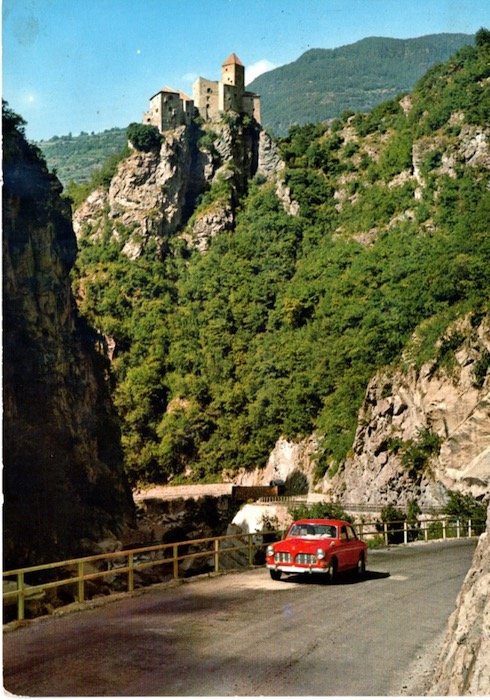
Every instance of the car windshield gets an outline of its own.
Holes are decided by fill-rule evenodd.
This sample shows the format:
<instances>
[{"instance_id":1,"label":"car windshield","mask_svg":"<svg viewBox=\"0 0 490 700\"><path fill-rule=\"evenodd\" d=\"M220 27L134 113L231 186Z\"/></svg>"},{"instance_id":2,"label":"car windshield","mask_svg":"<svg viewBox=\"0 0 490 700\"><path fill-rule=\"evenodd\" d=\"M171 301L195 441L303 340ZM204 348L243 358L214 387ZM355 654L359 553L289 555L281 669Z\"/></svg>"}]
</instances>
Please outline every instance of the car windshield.
<instances>
[{"instance_id":1,"label":"car windshield","mask_svg":"<svg viewBox=\"0 0 490 700\"><path fill-rule=\"evenodd\" d=\"M288 534L289 537L325 538L337 538L337 529L335 526L322 524L294 524Z\"/></svg>"}]
</instances>

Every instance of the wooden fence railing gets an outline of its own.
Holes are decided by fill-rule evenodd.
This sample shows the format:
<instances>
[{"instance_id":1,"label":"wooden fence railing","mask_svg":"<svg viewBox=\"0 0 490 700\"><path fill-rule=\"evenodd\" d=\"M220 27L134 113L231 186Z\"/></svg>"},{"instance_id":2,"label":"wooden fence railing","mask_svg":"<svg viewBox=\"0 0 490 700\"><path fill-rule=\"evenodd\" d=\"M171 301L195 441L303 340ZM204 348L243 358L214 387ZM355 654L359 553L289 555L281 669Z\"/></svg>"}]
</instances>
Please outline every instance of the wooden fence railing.
<instances>
[{"instance_id":1,"label":"wooden fence railing","mask_svg":"<svg viewBox=\"0 0 490 700\"><path fill-rule=\"evenodd\" d=\"M125 590L131 592L135 590L135 573L151 568L163 567L171 578L178 579L182 575L181 564L187 560L206 559L212 571L219 573L222 569L222 558L239 551L247 566L253 566L256 553L264 549L267 543L283 537L284 531L273 530L257 533L237 534L172 543L159 544L11 570L3 572L3 603L17 601L17 620L24 620L26 600L41 596L48 590L66 587L74 588L74 597L79 602L86 601L86 582L126 576ZM415 539L424 540L454 537L471 537L483 530L485 524L441 518L434 520L424 520L414 526L406 522L385 523L380 527L380 523L354 523L360 537L368 541L376 541L386 545L407 542ZM58 574L57 578L49 580L50 574Z\"/></svg>"}]
</instances>

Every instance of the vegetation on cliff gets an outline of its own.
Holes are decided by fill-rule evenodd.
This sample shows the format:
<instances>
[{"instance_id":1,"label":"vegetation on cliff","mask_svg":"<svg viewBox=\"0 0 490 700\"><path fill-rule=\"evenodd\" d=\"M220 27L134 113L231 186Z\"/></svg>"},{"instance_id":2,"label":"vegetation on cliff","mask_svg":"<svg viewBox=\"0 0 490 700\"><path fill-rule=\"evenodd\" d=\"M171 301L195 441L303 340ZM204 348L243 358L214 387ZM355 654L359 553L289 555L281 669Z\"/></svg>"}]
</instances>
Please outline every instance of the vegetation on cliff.
<instances>
[{"instance_id":1,"label":"vegetation on cliff","mask_svg":"<svg viewBox=\"0 0 490 700\"><path fill-rule=\"evenodd\" d=\"M263 465L280 434L294 439L315 430L323 436L318 457L318 473L335 469L352 446L358 411L369 379L379 367L399 362L407 346L416 363L437 355L446 363L456 342L435 345L455 318L469 313L475 324L490 311L489 232L488 148L490 49L482 34L475 47L464 47L446 64L433 69L419 82L411 97L386 102L367 114L345 115L331 124L294 127L281 143L286 183L299 206L298 216L288 216L271 182L252 184L241 206L235 229L216 236L205 255L189 250L179 236L169 241L163 258L148 249L135 261L121 254L123 243L108 235L97 240L81 239L75 283L84 315L117 343L113 366L116 381L115 398L122 419L126 467L133 479L161 481L184 474L195 479L218 478L223 469Z\"/></svg>"}]
</instances>

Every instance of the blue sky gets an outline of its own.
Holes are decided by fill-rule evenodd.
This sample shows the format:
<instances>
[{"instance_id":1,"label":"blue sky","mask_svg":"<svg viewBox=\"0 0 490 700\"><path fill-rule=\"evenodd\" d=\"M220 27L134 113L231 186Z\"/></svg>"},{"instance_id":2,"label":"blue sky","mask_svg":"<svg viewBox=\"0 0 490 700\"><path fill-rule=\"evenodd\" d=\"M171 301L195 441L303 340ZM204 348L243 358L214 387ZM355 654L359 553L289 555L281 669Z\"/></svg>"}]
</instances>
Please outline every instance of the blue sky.
<instances>
[{"instance_id":1,"label":"blue sky","mask_svg":"<svg viewBox=\"0 0 490 700\"><path fill-rule=\"evenodd\" d=\"M191 94L193 80L199 75L218 80L222 62L232 51L238 55L246 67L247 81L262 71L293 61L309 48L335 48L371 35L404 38L444 32L475 33L481 26L490 27L490 0L3 0L3 97L27 122L27 137L34 140L72 133L99 131L141 120L150 96L166 84Z\"/></svg>"}]
</instances>

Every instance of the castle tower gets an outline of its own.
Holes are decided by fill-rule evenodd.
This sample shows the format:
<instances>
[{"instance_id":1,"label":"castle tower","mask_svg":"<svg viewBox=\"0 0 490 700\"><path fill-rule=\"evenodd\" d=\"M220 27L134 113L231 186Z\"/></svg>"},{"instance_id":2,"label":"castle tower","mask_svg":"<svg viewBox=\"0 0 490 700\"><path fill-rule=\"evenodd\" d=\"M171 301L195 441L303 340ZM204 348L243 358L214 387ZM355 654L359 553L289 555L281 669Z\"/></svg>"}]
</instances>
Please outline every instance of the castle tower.
<instances>
[{"instance_id":1,"label":"castle tower","mask_svg":"<svg viewBox=\"0 0 490 700\"><path fill-rule=\"evenodd\" d=\"M233 53L222 63L222 84L235 86L242 94L245 88L245 69L242 63L235 53Z\"/></svg>"},{"instance_id":2,"label":"castle tower","mask_svg":"<svg viewBox=\"0 0 490 700\"><path fill-rule=\"evenodd\" d=\"M222 66L222 79L219 83L219 111L225 113L231 111L239 113L243 111L243 99L245 83L245 69L239 58L233 52L224 62Z\"/></svg>"}]
</instances>

